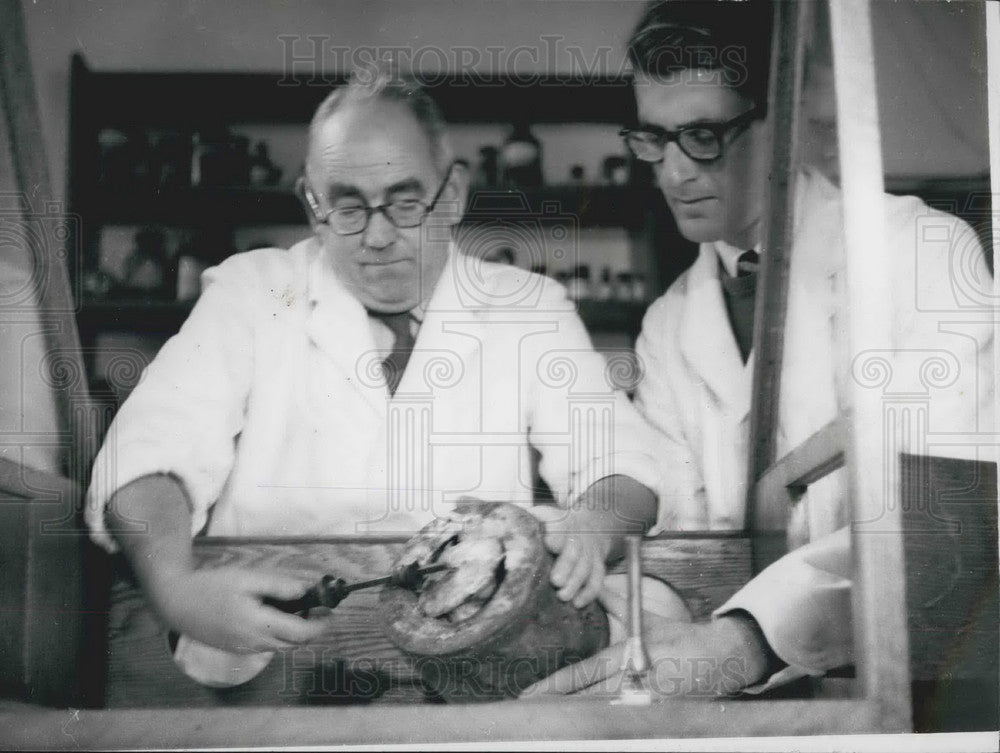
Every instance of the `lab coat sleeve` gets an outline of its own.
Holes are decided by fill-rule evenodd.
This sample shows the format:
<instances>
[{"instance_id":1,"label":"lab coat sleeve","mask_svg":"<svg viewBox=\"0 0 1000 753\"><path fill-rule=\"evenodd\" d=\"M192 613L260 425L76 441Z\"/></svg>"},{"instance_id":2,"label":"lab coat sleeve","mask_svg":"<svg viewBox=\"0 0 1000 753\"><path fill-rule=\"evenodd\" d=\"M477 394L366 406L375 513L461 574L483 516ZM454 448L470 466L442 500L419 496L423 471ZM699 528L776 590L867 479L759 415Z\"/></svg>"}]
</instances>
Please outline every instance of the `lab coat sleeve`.
<instances>
[{"instance_id":1,"label":"lab coat sleeve","mask_svg":"<svg viewBox=\"0 0 1000 753\"><path fill-rule=\"evenodd\" d=\"M658 519L650 534L665 531L709 529L707 502L699 465L684 434L683 425L676 403L677 398L670 380L670 364L666 363L660 347L670 335L666 299L660 299L651 307L644 320L643 327L636 344L636 352L642 375L636 391L635 404L641 414L654 430L655 455L662 481Z\"/></svg>"},{"instance_id":2,"label":"lab coat sleeve","mask_svg":"<svg viewBox=\"0 0 1000 753\"><path fill-rule=\"evenodd\" d=\"M242 429L253 364L252 329L253 305L247 294L252 290L253 266L245 260L232 259L204 273L202 295L181 330L164 345L114 419L95 462L84 515L94 541L112 553L118 548L105 528L105 508L116 491L136 479L149 474L170 474L180 481L191 506L193 535L205 526L209 510L221 493L234 461L236 439ZM141 521L136 521L137 531L141 529Z\"/></svg>"},{"instance_id":3,"label":"lab coat sleeve","mask_svg":"<svg viewBox=\"0 0 1000 753\"><path fill-rule=\"evenodd\" d=\"M652 433L619 386L632 367L616 352L608 360L594 349L584 326L561 285L547 279L537 311L552 325L550 331L526 338L523 345L522 394L528 405L529 440L541 453L539 471L560 504L566 505L599 479L613 475L627 475L661 496L662 480L652 451Z\"/></svg>"},{"instance_id":4,"label":"lab coat sleeve","mask_svg":"<svg viewBox=\"0 0 1000 753\"><path fill-rule=\"evenodd\" d=\"M905 445L915 438L904 436L904 451L942 456L976 459L976 442L935 442L935 434L960 433L973 434L992 433L995 390L992 355L994 343L992 280L980 239L974 229L957 217L929 208L913 197L890 200L891 240L900 263L894 291L895 325L895 356L891 381L882 388L887 392L908 393L925 398L929 415L925 434L930 447Z\"/></svg>"},{"instance_id":5,"label":"lab coat sleeve","mask_svg":"<svg viewBox=\"0 0 1000 753\"><path fill-rule=\"evenodd\" d=\"M851 605L852 565L849 528L845 527L793 551L765 569L712 614L717 617L741 610L754 617L773 652L788 665L760 684L745 689L746 693L756 694L807 675L820 675L831 669L852 664L853 658Z\"/></svg>"}]
</instances>

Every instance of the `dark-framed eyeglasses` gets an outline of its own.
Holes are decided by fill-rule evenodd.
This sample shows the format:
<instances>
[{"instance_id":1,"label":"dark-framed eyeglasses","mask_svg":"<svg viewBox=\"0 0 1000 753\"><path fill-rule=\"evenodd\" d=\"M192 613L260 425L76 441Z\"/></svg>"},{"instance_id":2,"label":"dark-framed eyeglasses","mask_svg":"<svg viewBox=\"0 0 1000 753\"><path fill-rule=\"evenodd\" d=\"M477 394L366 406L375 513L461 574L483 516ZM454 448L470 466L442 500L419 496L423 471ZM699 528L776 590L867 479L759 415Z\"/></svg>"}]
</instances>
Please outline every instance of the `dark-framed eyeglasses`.
<instances>
[{"instance_id":1,"label":"dark-framed eyeglasses","mask_svg":"<svg viewBox=\"0 0 1000 753\"><path fill-rule=\"evenodd\" d=\"M388 203L372 206L363 203L334 207L325 212L321 208L316 196L303 175L299 178L296 185L296 191L318 223L327 224L336 234L344 236L362 233L367 227L373 214L377 211L382 213L392 225L398 228L410 228L420 226L436 206L449 180L454 164L449 167L440 186L428 204L422 200L408 197L395 199Z\"/></svg>"},{"instance_id":2,"label":"dark-framed eyeglasses","mask_svg":"<svg viewBox=\"0 0 1000 753\"><path fill-rule=\"evenodd\" d=\"M631 129L622 129L619 134L635 157L644 162L657 163L663 160L666 147L670 142L675 142L683 153L693 160L703 162L714 161L722 156L727 134L746 127L756 116L758 108L754 107L730 120L716 123L699 123L672 131L653 126Z\"/></svg>"}]
</instances>

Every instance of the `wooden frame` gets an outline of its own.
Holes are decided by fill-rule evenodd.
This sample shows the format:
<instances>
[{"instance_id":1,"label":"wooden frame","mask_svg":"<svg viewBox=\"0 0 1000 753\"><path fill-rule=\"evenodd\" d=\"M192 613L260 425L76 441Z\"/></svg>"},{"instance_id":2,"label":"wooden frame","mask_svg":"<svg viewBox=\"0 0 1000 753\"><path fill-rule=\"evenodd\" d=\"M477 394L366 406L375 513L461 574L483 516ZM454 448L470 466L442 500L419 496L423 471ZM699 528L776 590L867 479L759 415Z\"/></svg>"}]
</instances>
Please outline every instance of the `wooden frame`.
<instances>
[{"instance_id":1,"label":"wooden frame","mask_svg":"<svg viewBox=\"0 0 1000 753\"><path fill-rule=\"evenodd\" d=\"M840 381L850 386L843 415L774 464L791 232L795 161L805 32L810 3L779 2L777 8L775 49L779 67L775 83L774 184L770 201L768 253L764 255L756 308L755 332L759 358L755 368L749 472L750 504L748 515L755 546L755 570L768 565L787 551L782 538L792 506L804 487L847 463L852 521L880 519L883 535L872 536L852 527L854 643L861 695L853 712L874 720L876 731L906 731L912 728L905 595L905 579L899 489L882 483L891 470L880 466L881 440L860 428L880 422L880 396L848 379ZM891 347L891 273L887 254L866 253L866 248L885 248L882 161L869 0L829 2L845 224L849 353Z\"/></svg>"},{"instance_id":2,"label":"wooden frame","mask_svg":"<svg viewBox=\"0 0 1000 753\"><path fill-rule=\"evenodd\" d=\"M85 605L84 565L80 534L66 529L65 521L75 519L82 497L79 486L64 477L31 469L0 458L0 592L3 596L0 624L0 687L3 693L54 706L78 703L86 668L84 639L88 634Z\"/></svg>"},{"instance_id":3,"label":"wooden frame","mask_svg":"<svg viewBox=\"0 0 1000 753\"><path fill-rule=\"evenodd\" d=\"M63 257L72 256L75 240L71 221L61 249L51 249L35 258L39 317L46 344L50 383L61 383L60 372L68 377L66 387L56 391L58 430L55 440L63 453L60 464L64 475L39 471L0 457L0 591L5 611L0 612L2 655L11 658L0 666L0 683L11 693L52 705L80 702L83 673L92 665L82 659L83 640L88 633L84 579L86 540L79 526L82 492L96 448L97 424L90 403L75 318L76 307ZM54 203L41 135L41 127L20 2L4 2L0 4L0 107L4 116L3 131L9 141L13 167L23 211L52 212L62 209Z\"/></svg>"},{"instance_id":4,"label":"wooden frame","mask_svg":"<svg viewBox=\"0 0 1000 753\"><path fill-rule=\"evenodd\" d=\"M260 709L251 714L233 709L92 711L74 717L73 738L108 747L316 744L358 743L358 729L380 730L374 742L489 741L747 735L902 731L910 728L909 659L903 577L903 539L899 505L889 505L888 519L881 503L881 479L858 459L876 457L850 427L870 419L874 409L870 396L860 391L851 396L848 416L825 427L801 447L774 463L774 416L763 418L763 399L755 405L753 484L755 500L779 499L780 504L752 508L752 533L779 531L798 490L845 463L850 473L854 518L869 519L874 508L895 531L877 540L854 533L852 544L856 559L854 599L859 695L853 698L723 703L665 699L646 707L609 707L606 701L582 698L517 704L445 707L394 707L391 719L378 709L352 707L337 709ZM831 5L838 90L852 89L856 96L837 98L845 192L853 197L846 204L849 269L852 280L864 278L865 287L851 283L848 291L866 290L865 298L851 297L852 350L886 343L887 330L870 324L884 314L871 299L871 285L887 287L888 274L874 255L858 254L860 227L869 245L883 220L872 209L881 205L881 164L867 0L839 0ZM804 28L804 4L780 3L779 59L795 61L789 77L778 79L779 101L775 108L792 134L796 108L787 106L797 95L801 73L801 52L791 30ZM66 746L65 713L17 709L23 715L11 740L49 748ZM64 499L78 500L79 491L70 483L0 463L0 486L37 500L39 491L61 490ZM782 188L771 201L777 249L789 249L788 214L794 160L783 167ZM771 344L756 381L777 406L780 343ZM781 334L784 308L767 302L756 321L762 344ZM765 290L787 286L787 256L766 254L762 283ZM683 539L697 548L697 535Z\"/></svg>"}]
</instances>

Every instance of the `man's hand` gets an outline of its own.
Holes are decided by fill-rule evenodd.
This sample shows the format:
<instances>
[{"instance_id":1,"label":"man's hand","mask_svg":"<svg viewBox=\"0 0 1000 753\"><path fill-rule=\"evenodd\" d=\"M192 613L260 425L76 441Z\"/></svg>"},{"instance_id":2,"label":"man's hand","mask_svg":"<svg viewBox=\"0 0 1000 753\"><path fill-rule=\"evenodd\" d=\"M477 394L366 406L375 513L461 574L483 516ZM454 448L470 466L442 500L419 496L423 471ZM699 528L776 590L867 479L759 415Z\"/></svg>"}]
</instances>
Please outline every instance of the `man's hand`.
<instances>
[{"instance_id":1,"label":"man's hand","mask_svg":"<svg viewBox=\"0 0 1000 753\"><path fill-rule=\"evenodd\" d=\"M171 628L205 644L234 652L248 653L269 651L313 640L323 631L325 621L300 619L263 605L262 598L267 596L283 599L300 597L311 584L296 576L270 571L247 570L243 568L197 569L192 549L190 507L180 482L171 475L152 475L139 478L116 492L107 510L108 526L116 538L155 609ZM135 530L137 525L145 526L145 532Z\"/></svg>"},{"instance_id":2,"label":"man's hand","mask_svg":"<svg viewBox=\"0 0 1000 753\"><path fill-rule=\"evenodd\" d=\"M582 608L595 599L601 590L606 572L606 563L622 557L624 534L643 534L655 520L657 508L656 498L653 492L629 476L615 475L600 479L585 490L569 509L551 508L542 517L545 523L544 545L557 557L550 574L550 579L561 600L572 602L578 608Z\"/></svg>"},{"instance_id":3,"label":"man's hand","mask_svg":"<svg viewBox=\"0 0 1000 753\"><path fill-rule=\"evenodd\" d=\"M646 630L646 644L650 659L649 684L653 693L664 696L691 696L710 697L735 693L764 679L769 669L769 648L752 617L735 614L721 617L707 623L691 623L660 621ZM626 680L622 671L625 645L622 641L583 661L567 666L523 691L520 698L533 698L556 694L580 693L617 696Z\"/></svg>"},{"instance_id":4,"label":"man's hand","mask_svg":"<svg viewBox=\"0 0 1000 753\"><path fill-rule=\"evenodd\" d=\"M562 601L573 600L573 605L580 609L595 599L601 590L606 572L606 562L614 542L609 534L588 531L586 525L581 525L585 515L568 515L561 520L547 525L543 540L546 547L557 556L550 573L550 582L558 589L557 594Z\"/></svg>"},{"instance_id":5,"label":"man's hand","mask_svg":"<svg viewBox=\"0 0 1000 753\"><path fill-rule=\"evenodd\" d=\"M288 600L301 596L311 585L299 577L274 571L228 567L216 569L202 569L178 573L152 583L149 594L154 607L168 625L176 631L205 644L236 653L251 653L271 651L310 642L318 638L326 627L324 620L314 619L305 620L262 604L262 598L267 596Z\"/></svg>"}]
</instances>

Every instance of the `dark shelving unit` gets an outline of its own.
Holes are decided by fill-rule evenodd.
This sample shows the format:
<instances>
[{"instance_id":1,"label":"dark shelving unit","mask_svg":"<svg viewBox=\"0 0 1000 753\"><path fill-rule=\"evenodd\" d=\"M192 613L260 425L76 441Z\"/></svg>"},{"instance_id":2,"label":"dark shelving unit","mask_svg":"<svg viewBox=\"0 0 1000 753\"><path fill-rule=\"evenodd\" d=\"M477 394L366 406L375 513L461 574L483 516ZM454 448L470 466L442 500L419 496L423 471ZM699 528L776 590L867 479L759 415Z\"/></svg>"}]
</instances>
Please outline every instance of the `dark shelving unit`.
<instances>
[{"instance_id":1,"label":"dark shelving unit","mask_svg":"<svg viewBox=\"0 0 1000 753\"><path fill-rule=\"evenodd\" d=\"M101 229L105 226L154 226L231 231L244 225L306 225L306 216L289 187L163 186L102 181L99 136L103 129L142 132L161 130L187 134L251 123L305 125L330 89L345 82L342 76L315 77L260 73L194 73L94 72L77 53L71 63L70 118L69 210L81 218L80 256L71 260L71 273L79 291L82 276L99 270ZM694 246L680 237L644 165L633 171L633 185L553 185L518 191L474 186L464 226L536 218L570 218L581 227L625 227L633 247L645 250L652 260L646 286L651 301L694 259ZM531 123L625 123L634 117L634 100L629 77L539 76L418 75L451 124L509 123L513 113L530 113ZM93 347L100 332L137 332L163 338L177 331L194 304L112 293L107 298L78 300L78 322L85 347ZM579 303L580 315L591 332L618 333L635 338L647 303L585 300ZM671 249L669 254L655 253L658 248Z\"/></svg>"},{"instance_id":2,"label":"dark shelving unit","mask_svg":"<svg viewBox=\"0 0 1000 753\"><path fill-rule=\"evenodd\" d=\"M79 307L77 317L82 338L91 337L102 331L136 331L163 336L176 332L192 310L194 301L163 301L133 298L110 299L98 301L86 301ZM615 332L638 333L648 302L585 299L577 302L577 310L588 329L594 332Z\"/></svg>"}]
</instances>

